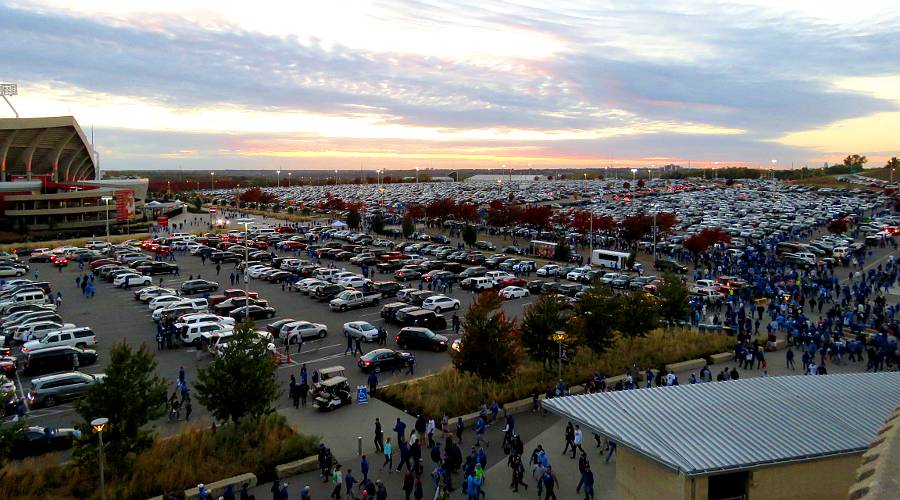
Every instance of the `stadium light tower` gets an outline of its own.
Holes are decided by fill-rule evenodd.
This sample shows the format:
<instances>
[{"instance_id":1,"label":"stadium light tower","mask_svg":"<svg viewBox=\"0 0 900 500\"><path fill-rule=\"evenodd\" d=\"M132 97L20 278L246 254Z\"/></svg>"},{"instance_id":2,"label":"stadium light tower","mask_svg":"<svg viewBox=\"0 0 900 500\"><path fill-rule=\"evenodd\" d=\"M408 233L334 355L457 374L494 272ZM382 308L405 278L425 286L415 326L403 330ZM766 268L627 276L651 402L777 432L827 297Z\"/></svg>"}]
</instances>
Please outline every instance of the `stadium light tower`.
<instances>
[{"instance_id":1,"label":"stadium light tower","mask_svg":"<svg viewBox=\"0 0 900 500\"><path fill-rule=\"evenodd\" d=\"M277 176L276 179L277 179L276 184L277 182L276 187L280 187L280 175L281 171L280 169L275 171Z\"/></svg>"},{"instance_id":2,"label":"stadium light tower","mask_svg":"<svg viewBox=\"0 0 900 500\"><path fill-rule=\"evenodd\" d=\"M14 113L16 118L19 118L19 115L17 111L9 100L7 96L13 96L17 95L17 84L0 83L0 94Z\"/></svg>"}]
</instances>

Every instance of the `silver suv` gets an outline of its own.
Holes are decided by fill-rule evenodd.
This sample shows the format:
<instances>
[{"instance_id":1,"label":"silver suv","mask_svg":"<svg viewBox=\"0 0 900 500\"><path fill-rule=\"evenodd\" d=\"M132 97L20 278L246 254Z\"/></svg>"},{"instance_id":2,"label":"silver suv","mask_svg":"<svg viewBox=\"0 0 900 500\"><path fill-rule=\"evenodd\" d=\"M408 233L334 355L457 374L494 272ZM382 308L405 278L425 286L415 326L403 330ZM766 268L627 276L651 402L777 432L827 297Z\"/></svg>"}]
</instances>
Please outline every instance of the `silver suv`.
<instances>
[{"instance_id":1,"label":"silver suv","mask_svg":"<svg viewBox=\"0 0 900 500\"><path fill-rule=\"evenodd\" d=\"M32 400L32 406L52 407L62 402L83 397L86 391L92 386L103 381L106 375L102 374L92 375L76 371L60 373L32 379L30 396Z\"/></svg>"}]
</instances>

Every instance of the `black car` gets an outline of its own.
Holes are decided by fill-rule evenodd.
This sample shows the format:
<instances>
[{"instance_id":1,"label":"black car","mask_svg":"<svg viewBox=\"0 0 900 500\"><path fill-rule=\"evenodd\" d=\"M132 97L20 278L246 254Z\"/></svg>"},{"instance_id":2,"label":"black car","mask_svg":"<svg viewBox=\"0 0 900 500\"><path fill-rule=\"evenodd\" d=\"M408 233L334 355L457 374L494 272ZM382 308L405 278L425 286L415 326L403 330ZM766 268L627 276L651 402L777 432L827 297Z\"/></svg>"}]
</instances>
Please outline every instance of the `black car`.
<instances>
[{"instance_id":1,"label":"black car","mask_svg":"<svg viewBox=\"0 0 900 500\"><path fill-rule=\"evenodd\" d=\"M552 294L556 293L561 285L559 282L546 282L542 284L541 289L541 293L546 294Z\"/></svg>"},{"instance_id":2,"label":"black car","mask_svg":"<svg viewBox=\"0 0 900 500\"><path fill-rule=\"evenodd\" d=\"M389 261L381 262L375 266L377 271L381 273L386 273L398 270L404 266L403 262L399 260L393 260Z\"/></svg>"},{"instance_id":3,"label":"black car","mask_svg":"<svg viewBox=\"0 0 900 500\"><path fill-rule=\"evenodd\" d=\"M393 302L383 306L380 314L382 318L389 322L395 321L397 312L405 308L409 308L416 309L406 303L402 302Z\"/></svg>"},{"instance_id":4,"label":"black car","mask_svg":"<svg viewBox=\"0 0 900 500\"><path fill-rule=\"evenodd\" d=\"M53 429L36 426L31 426L23 429L14 435L12 442L12 446L10 454L13 458L19 459L31 456L35 456L50 452L64 450L70 448L73 444L76 434L75 429L69 428L59 428Z\"/></svg>"},{"instance_id":5,"label":"black car","mask_svg":"<svg viewBox=\"0 0 900 500\"><path fill-rule=\"evenodd\" d=\"M480 266L474 266L466 269L459 273L459 277L460 281L466 278L477 277L485 276L484 275L487 271L486 267Z\"/></svg>"},{"instance_id":6,"label":"black car","mask_svg":"<svg viewBox=\"0 0 900 500\"><path fill-rule=\"evenodd\" d=\"M579 284L561 284L557 289L557 293L561 295L565 295L570 297L574 297L576 293L583 291L585 285Z\"/></svg>"},{"instance_id":7,"label":"black car","mask_svg":"<svg viewBox=\"0 0 900 500\"><path fill-rule=\"evenodd\" d=\"M578 278L578 282L585 284L590 284L594 282L594 280L598 279L603 276L604 272L600 271L592 270L580 275Z\"/></svg>"},{"instance_id":8,"label":"black car","mask_svg":"<svg viewBox=\"0 0 900 500\"><path fill-rule=\"evenodd\" d=\"M214 252L209 257L210 261L214 263L239 262L242 260L242 256L232 252Z\"/></svg>"},{"instance_id":9,"label":"black car","mask_svg":"<svg viewBox=\"0 0 900 500\"><path fill-rule=\"evenodd\" d=\"M375 349L363 355L358 358L358 366L366 373L373 372L378 373L387 370L394 370L405 367L415 360L414 356L410 353L388 349Z\"/></svg>"},{"instance_id":10,"label":"black car","mask_svg":"<svg viewBox=\"0 0 900 500\"><path fill-rule=\"evenodd\" d=\"M449 238L443 235L438 234L440 235L435 235L431 236L431 241L441 244L446 244L450 242Z\"/></svg>"},{"instance_id":11,"label":"black car","mask_svg":"<svg viewBox=\"0 0 900 500\"><path fill-rule=\"evenodd\" d=\"M688 267L674 261L665 259L657 259L653 264L653 268L658 271L667 272L673 272L681 274L685 274L689 271Z\"/></svg>"},{"instance_id":12,"label":"black car","mask_svg":"<svg viewBox=\"0 0 900 500\"><path fill-rule=\"evenodd\" d=\"M77 370L79 367L94 364L98 357L96 351L70 346L60 346L30 352L22 358L23 373L27 375L41 374L62 371ZM77 366L75 360L77 356Z\"/></svg>"},{"instance_id":13,"label":"black car","mask_svg":"<svg viewBox=\"0 0 900 500\"><path fill-rule=\"evenodd\" d=\"M248 258L254 260L258 260L264 262L272 262L273 258L271 253L267 251L256 251L248 253Z\"/></svg>"},{"instance_id":14,"label":"black car","mask_svg":"<svg viewBox=\"0 0 900 500\"><path fill-rule=\"evenodd\" d=\"M251 306L237 308L231 311L229 315L237 321L244 321L245 316L255 320L256 319L271 318L275 316L276 310L271 306L249 305Z\"/></svg>"},{"instance_id":15,"label":"black car","mask_svg":"<svg viewBox=\"0 0 900 500\"><path fill-rule=\"evenodd\" d=\"M381 294L383 298L395 297L397 293L402 287L399 283L391 281L386 281L384 282L376 282L371 285L371 289L375 292Z\"/></svg>"},{"instance_id":16,"label":"black car","mask_svg":"<svg viewBox=\"0 0 900 500\"><path fill-rule=\"evenodd\" d=\"M329 301L334 298L340 293L346 289L345 287L340 285L334 284L326 284L316 288L312 295L318 300L323 301Z\"/></svg>"},{"instance_id":17,"label":"black car","mask_svg":"<svg viewBox=\"0 0 900 500\"><path fill-rule=\"evenodd\" d=\"M183 283L180 288L183 294L187 295L199 293L216 291L219 287L218 283L201 279L197 279L195 280L190 280Z\"/></svg>"},{"instance_id":18,"label":"black car","mask_svg":"<svg viewBox=\"0 0 900 500\"><path fill-rule=\"evenodd\" d=\"M166 262L160 262L148 261L140 263L136 266L132 266L135 270L143 274L147 275L170 274L176 274L178 271L178 266L174 264Z\"/></svg>"},{"instance_id":19,"label":"black car","mask_svg":"<svg viewBox=\"0 0 900 500\"><path fill-rule=\"evenodd\" d=\"M398 346L403 349L410 348L417 348L438 351L446 350L448 346L448 338L442 335L435 334L427 328L417 327L406 327L401 329L395 337L395 340Z\"/></svg>"},{"instance_id":20,"label":"black car","mask_svg":"<svg viewBox=\"0 0 900 500\"><path fill-rule=\"evenodd\" d=\"M401 314L396 315L399 324L405 326L417 326L429 328L436 330L446 329L447 325L446 317L429 310L419 308L411 311L400 310Z\"/></svg>"},{"instance_id":21,"label":"black car","mask_svg":"<svg viewBox=\"0 0 900 500\"><path fill-rule=\"evenodd\" d=\"M438 295L437 293L429 290L420 290L409 293L407 302L412 305L421 306L424 301L431 296Z\"/></svg>"},{"instance_id":22,"label":"black car","mask_svg":"<svg viewBox=\"0 0 900 500\"><path fill-rule=\"evenodd\" d=\"M546 282L542 280L532 280L527 283L526 287L530 294L539 294L543 292L543 286Z\"/></svg>"},{"instance_id":23,"label":"black car","mask_svg":"<svg viewBox=\"0 0 900 500\"><path fill-rule=\"evenodd\" d=\"M510 254L519 255L523 253L523 251L519 248L515 246L505 246L501 251L505 254Z\"/></svg>"},{"instance_id":24,"label":"black car","mask_svg":"<svg viewBox=\"0 0 900 500\"><path fill-rule=\"evenodd\" d=\"M488 258L484 260L484 266L489 269L497 269L501 263L508 258L504 255L493 256Z\"/></svg>"}]
</instances>

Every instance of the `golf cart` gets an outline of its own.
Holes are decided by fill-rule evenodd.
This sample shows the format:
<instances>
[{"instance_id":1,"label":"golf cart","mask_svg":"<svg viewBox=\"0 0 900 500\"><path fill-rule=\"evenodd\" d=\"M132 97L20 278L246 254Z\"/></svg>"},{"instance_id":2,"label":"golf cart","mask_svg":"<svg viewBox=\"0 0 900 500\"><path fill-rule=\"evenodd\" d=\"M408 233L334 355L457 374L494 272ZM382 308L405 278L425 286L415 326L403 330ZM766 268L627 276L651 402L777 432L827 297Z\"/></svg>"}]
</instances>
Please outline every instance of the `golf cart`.
<instances>
[{"instance_id":1,"label":"golf cart","mask_svg":"<svg viewBox=\"0 0 900 500\"><path fill-rule=\"evenodd\" d=\"M313 395L312 406L321 411L329 411L351 403L352 399L350 386L347 379L342 376L334 375L323 381L318 384Z\"/></svg>"}]
</instances>

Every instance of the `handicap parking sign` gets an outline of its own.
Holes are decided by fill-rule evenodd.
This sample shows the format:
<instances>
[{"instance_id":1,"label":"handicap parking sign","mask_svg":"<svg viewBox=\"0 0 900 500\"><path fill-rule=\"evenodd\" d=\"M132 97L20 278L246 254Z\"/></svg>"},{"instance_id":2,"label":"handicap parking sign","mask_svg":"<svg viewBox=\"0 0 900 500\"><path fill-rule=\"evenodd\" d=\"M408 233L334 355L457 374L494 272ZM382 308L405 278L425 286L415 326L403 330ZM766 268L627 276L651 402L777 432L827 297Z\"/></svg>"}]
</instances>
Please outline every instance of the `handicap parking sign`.
<instances>
[{"instance_id":1,"label":"handicap parking sign","mask_svg":"<svg viewBox=\"0 0 900 500\"><path fill-rule=\"evenodd\" d=\"M366 386L357 386L357 404L368 404L368 390Z\"/></svg>"}]
</instances>

